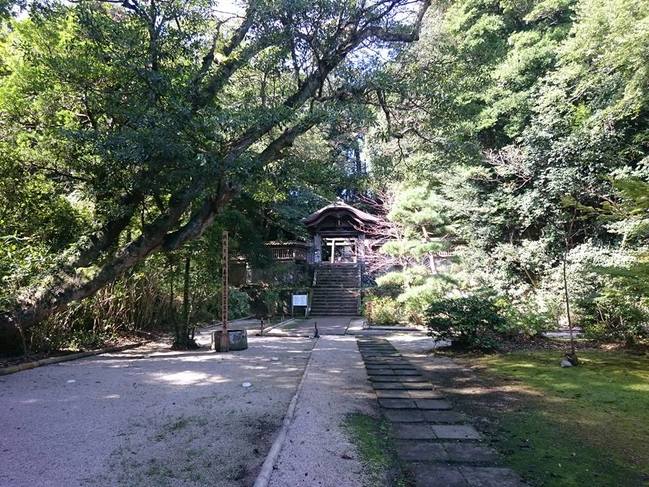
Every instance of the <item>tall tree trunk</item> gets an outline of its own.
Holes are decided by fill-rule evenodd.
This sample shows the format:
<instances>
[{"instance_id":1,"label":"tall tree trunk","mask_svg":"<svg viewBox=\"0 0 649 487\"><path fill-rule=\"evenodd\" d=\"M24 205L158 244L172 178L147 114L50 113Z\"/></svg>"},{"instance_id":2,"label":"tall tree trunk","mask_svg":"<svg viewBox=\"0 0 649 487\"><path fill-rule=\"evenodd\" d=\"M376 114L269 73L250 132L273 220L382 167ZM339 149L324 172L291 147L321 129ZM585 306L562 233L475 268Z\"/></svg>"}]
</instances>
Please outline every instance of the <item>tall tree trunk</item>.
<instances>
[{"instance_id":1,"label":"tall tree trunk","mask_svg":"<svg viewBox=\"0 0 649 487\"><path fill-rule=\"evenodd\" d=\"M177 319L175 311L174 300L174 268L173 263L170 256L168 263L169 264L168 273L169 280L168 309L168 317L173 324L176 338L176 342L182 341L182 329L181 325Z\"/></svg>"},{"instance_id":2,"label":"tall tree trunk","mask_svg":"<svg viewBox=\"0 0 649 487\"><path fill-rule=\"evenodd\" d=\"M190 305L189 299L190 293L190 274L191 258L189 254L185 258L184 274L183 291L183 322L184 332L189 338L189 333L190 311L189 307Z\"/></svg>"},{"instance_id":3,"label":"tall tree trunk","mask_svg":"<svg viewBox=\"0 0 649 487\"><path fill-rule=\"evenodd\" d=\"M194 339L194 334L189 325L190 317L190 277L191 259L189 255L187 255L184 260L183 285L183 308L182 317L175 317L176 339L173 345L173 349L194 349L198 347Z\"/></svg>"}]
</instances>

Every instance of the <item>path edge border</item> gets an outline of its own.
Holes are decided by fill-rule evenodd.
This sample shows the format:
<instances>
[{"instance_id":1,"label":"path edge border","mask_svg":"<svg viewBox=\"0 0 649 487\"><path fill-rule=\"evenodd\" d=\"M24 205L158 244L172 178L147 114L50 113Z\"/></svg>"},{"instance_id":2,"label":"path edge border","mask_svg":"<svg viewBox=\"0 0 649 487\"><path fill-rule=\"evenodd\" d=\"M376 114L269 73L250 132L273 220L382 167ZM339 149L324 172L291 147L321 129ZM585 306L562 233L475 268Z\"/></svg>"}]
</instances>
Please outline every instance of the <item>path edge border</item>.
<instances>
[{"instance_id":1,"label":"path edge border","mask_svg":"<svg viewBox=\"0 0 649 487\"><path fill-rule=\"evenodd\" d=\"M31 362L27 362L20 364L0 369L0 376L8 375L22 371L28 370L47 365L98 355L106 353L117 352L141 346L149 342L147 341L143 341L141 342L118 346L108 347L96 350L89 351L42 359Z\"/></svg>"},{"instance_id":2,"label":"path edge border","mask_svg":"<svg viewBox=\"0 0 649 487\"><path fill-rule=\"evenodd\" d=\"M316 339L299 383L286 411L281 428L270 449L258 474L253 487L266 487L269 485L275 462L282 450L291 424L295 414L296 405L304 385L312 359L313 353L320 339Z\"/></svg>"},{"instance_id":3,"label":"path edge border","mask_svg":"<svg viewBox=\"0 0 649 487\"><path fill-rule=\"evenodd\" d=\"M268 336L265 333L270 332L278 328L282 327L291 323L297 319L293 317L291 317L273 325L264 328L264 333L265 334L259 336Z\"/></svg>"}]
</instances>

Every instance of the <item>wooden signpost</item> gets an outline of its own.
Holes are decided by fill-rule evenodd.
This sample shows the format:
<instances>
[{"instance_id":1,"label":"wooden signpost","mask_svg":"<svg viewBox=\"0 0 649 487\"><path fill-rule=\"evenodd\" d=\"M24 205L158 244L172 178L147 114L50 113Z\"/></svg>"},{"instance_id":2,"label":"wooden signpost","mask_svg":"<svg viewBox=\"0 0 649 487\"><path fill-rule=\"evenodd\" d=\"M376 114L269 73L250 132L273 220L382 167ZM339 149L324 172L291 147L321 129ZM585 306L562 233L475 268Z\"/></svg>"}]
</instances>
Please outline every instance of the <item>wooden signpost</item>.
<instances>
[{"instance_id":1,"label":"wooden signpost","mask_svg":"<svg viewBox=\"0 0 649 487\"><path fill-rule=\"evenodd\" d=\"M228 284L229 278L228 273L229 255L229 243L228 232L224 230L222 238L222 301L221 305L222 317L222 331L220 339L220 351L225 352L229 351L228 319L228 308L229 288Z\"/></svg>"}]
</instances>

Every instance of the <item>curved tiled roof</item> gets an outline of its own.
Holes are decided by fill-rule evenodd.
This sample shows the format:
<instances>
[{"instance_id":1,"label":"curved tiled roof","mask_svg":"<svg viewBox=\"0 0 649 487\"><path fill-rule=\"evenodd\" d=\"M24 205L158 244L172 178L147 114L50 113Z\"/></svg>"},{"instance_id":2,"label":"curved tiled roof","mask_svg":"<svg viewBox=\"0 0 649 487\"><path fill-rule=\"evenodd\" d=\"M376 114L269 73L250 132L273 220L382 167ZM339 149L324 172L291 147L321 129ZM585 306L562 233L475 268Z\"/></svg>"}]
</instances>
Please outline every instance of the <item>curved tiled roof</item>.
<instances>
[{"instance_id":1,"label":"curved tiled roof","mask_svg":"<svg viewBox=\"0 0 649 487\"><path fill-rule=\"evenodd\" d=\"M369 213L365 212L343 202L337 202L326 206L314 212L303 220L305 226L310 227L318 224L329 214L349 213L352 218L360 223L368 224L375 223L379 221L377 217Z\"/></svg>"}]
</instances>

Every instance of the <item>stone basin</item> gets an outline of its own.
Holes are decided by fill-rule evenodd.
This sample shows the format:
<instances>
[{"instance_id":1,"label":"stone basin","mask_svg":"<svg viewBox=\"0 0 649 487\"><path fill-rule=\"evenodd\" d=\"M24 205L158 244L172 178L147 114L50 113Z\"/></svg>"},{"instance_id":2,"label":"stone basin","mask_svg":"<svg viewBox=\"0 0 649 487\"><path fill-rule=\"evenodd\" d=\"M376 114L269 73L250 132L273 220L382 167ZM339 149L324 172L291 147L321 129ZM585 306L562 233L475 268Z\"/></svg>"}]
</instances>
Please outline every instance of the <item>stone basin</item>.
<instances>
[{"instance_id":1,"label":"stone basin","mask_svg":"<svg viewBox=\"0 0 649 487\"><path fill-rule=\"evenodd\" d=\"M229 351L236 351L248 349L247 334L247 330L245 329L238 330L234 329L228 329L229 345ZM211 349L217 352L223 351L220 348L220 342L223 331L221 330L212 331Z\"/></svg>"}]
</instances>

